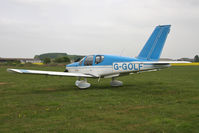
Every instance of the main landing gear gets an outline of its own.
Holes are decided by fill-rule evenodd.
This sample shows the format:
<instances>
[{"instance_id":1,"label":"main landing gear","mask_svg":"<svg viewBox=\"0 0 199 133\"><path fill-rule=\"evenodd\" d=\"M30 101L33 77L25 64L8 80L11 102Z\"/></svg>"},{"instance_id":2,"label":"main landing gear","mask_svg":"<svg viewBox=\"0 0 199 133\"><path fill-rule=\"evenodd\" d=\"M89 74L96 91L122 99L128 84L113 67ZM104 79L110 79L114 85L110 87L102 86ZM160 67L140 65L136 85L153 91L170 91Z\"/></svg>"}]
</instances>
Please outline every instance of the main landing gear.
<instances>
[{"instance_id":1,"label":"main landing gear","mask_svg":"<svg viewBox=\"0 0 199 133\"><path fill-rule=\"evenodd\" d=\"M90 87L91 85L92 84L88 83L86 78L83 79L85 80L81 80L80 76L77 81L76 79L75 85L78 87L78 88L84 90L82 89L86 89ZM115 80L115 79L113 76L111 83L110 81L110 85L114 87L118 87L123 85L123 82L121 81Z\"/></svg>"},{"instance_id":2,"label":"main landing gear","mask_svg":"<svg viewBox=\"0 0 199 133\"><path fill-rule=\"evenodd\" d=\"M76 79L75 85L80 89L86 89L90 87L91 85L92 84L88 83L86 78L83 79L85 80L81 80L79 77L77 81Z\"/></svg>"},{"instance_id":3,"label":"main landing gear","mask_svg":"<svg viewBox=\"0 0 199 133\"><path fill-rule=\"evenodd\" d=\"M112 81L110 83L111 86L116 87L124 85L123 84L123 82L118 80L115 80L114 76L113 78L112 76Z\"/></svg>"}]
</instances>

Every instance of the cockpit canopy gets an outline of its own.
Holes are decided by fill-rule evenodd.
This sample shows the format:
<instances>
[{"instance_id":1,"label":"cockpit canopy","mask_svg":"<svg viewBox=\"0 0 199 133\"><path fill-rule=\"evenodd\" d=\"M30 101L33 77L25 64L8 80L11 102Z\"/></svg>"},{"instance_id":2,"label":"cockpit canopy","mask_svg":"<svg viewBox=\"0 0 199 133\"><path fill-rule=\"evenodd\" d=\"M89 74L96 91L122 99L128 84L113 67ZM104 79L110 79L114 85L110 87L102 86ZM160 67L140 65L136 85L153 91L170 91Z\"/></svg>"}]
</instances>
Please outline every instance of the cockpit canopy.
<instances>
[{"instance_id":1,"label":"cockpit canopy","mask_svg":"<svg viewBox=\"0 0 199 133\"><path fill-rule=\"evenodd\" d=\"M104 56L102 55L90 55L88 56L87 56L80 60L79 65L82 66L82 65L85 66L91 66L95 64L96 65L102 62L103 62L104 58Z\"/></svg>"}]
</instances>

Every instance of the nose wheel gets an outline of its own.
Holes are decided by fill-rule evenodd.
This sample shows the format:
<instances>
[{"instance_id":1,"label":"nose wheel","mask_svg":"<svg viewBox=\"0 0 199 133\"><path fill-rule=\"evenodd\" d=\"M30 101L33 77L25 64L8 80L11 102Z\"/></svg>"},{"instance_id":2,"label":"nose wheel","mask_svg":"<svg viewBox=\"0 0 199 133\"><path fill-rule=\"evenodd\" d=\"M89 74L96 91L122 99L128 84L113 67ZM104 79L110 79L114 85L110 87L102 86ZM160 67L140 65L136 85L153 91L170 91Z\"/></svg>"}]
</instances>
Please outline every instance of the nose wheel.
<instances>
[{"instance_id":1,"label":"nose wheel","mask_svg":"<svg viewBox=\"0 0 199 133\"><path fill-rule=\"evenodd\" d=\"M90 87L91 85L92 84L88 83L86 78L83 79L85 80L80 80L80 77L77 81L76 79L75 85L80 89L86 89Z\"/></svg>"},{"instance_id":2,"label":"nose wheel","mask_svg":"<svg viewBox=\"0 0 199 133\"><path fill-rule=\"evenodd\" d=\"M118 80L114 80L116 79L113 77L111 82L110 83L111 86L116 87L124 85L123 84L123 82Z\"/></svg>"}]
</instances>

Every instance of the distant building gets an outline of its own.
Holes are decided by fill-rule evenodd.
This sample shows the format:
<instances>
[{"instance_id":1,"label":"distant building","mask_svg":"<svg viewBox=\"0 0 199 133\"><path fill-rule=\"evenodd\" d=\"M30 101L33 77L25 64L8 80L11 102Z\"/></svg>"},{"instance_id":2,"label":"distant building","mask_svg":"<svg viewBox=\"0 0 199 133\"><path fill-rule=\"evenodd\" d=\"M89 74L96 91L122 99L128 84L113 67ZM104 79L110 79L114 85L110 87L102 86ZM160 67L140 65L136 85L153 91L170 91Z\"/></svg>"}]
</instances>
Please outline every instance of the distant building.
<instances>
[{"instance_id":1,"label":"distant building","mask_svg":"<svg viewBox=\"0 0 199 133\"><path fill-rule=\"evenodd\" d=\"M20 61L22 63L42 63L42 61L37 59L31 58L0 58L0 63L12 62L16 61Z\"/></svg>"}]
</instances>

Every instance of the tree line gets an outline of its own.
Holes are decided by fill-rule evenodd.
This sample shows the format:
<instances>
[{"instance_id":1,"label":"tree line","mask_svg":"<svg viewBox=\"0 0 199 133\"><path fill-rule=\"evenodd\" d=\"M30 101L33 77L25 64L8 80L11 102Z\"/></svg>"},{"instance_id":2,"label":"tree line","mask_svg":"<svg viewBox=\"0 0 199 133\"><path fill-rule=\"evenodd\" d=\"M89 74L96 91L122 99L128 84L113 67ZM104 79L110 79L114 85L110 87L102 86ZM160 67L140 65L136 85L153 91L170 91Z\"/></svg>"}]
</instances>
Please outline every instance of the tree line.
<instances>
[{"instance_id":1,"label":"tree line","mask_svg":"<svg viewBox=\"0 0 199 133\"><path fill-rule=\"evenodd\" d=\"M62 57L58 57L54 59L52 59L48 57L44 58L43 61L44 64L48 64L52 62L57 63L69 63L71 61L70 58L69 58L66 56Z\"/></svg>"},{"instance_id":2,"label":"tree line","mask_svg":"<svg viewBox=\"0 0 199 133\"><path fill-rule=\"evenodd\" d=\"M38 59L43 61L44 64L55 63L67 63L75 61L78 59L84 57L80 55L69 55L66 53L43 53L45 54L35 55L34 59Z\"/></svg>"}]
</instances>

